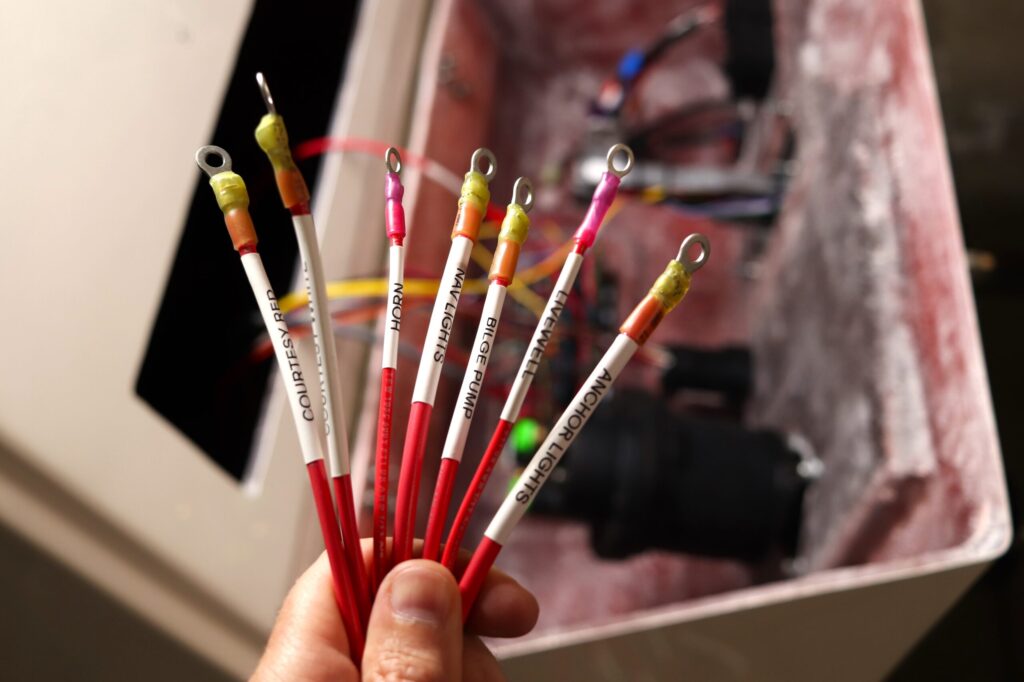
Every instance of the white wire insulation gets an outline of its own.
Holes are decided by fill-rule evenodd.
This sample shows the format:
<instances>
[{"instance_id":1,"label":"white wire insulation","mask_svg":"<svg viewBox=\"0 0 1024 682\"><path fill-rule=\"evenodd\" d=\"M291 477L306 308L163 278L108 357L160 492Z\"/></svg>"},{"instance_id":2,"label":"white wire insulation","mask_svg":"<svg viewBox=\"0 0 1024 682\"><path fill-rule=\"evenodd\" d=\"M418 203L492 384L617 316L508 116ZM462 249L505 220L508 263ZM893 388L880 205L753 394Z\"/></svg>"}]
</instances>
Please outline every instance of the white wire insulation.
<instances>
[{"instance_id":1,"label":"white wire insulation","mask_svg":"<svg viewBox=\"0 0 1024 682\"><path fill-rule=\"evenodd\" d=\"M311 214L293 215L293 222L298 243L304 279L309 300L310 324L315 348L327 445L327 457L332 478L351 473L343 401L337 365L337 354L330 313L329 300L326 293L326 282L313 218Z\"/></svg>"},{"instance_id":2,"label":"white wire insulation","mask_svg":"<svg viewBox=\"0 0 1024 682\"><path fill-rule=\"evenodd\" d=\"M527 510L534 497L611 388L614 381L640 346L625 334L619 334L567 407L506 497L485 532L486 537L503 546L514 528Z\"/></svg>"},{"instance_id":3,"label":"white wire insulation","mask_svg":"<svg viewBox=\"0 0 1024 682\"><path fill-rule=\"evenodd\" d=\"M256 300L276 357L281 376L284 382L303 458L307 464L323 459L321 447L315 420L315 395L312 395L303 375L296 345L290 335L277 298L271 286L259 254L251 251L240 258Z\"/></svg>"},{"instance_id":4,"label":"white wire insulation","mask_svg":"<svg viewBox=\"0 0 1024 682\"><path fill-rule=\"evenodd\" d=\"M583 255L572 251L565 261L556 283L535 329L529 345L506 401L500 419L513 423L517 420L528 392L557 322L562 312L582 265Z\"/></svg>"},{"instance_id":5,"label":"white wire insulation","mask_svg":"<svg viewBox=\"0 0 1024 682\"><path fill-rule=\"evenodd\" d=\"M454 326L455 314L465 281L468 261L473 247L473 241L460 235L453 238L451 246L431 315L415 382L412 398L412 402L421 402L433 406L448 345Z\"/></svg>"},{"instance_id":6,"label":"white wire insulation","mask_svg":"<svg viewBox=\"0 0 1024 682\"><path fill-rule=\"evenodd\" d=\"M488 363L494 346L501 313L507 293L505 286L492 282L488 288L477 330L472 347L472 353L462 383L442 452L442 458L461 460L474 414L482 393L482 387Z\"/></svg>"},{"instance_id":7,"label":"white wire insulation","mask_svg":"<svg viewBox=\"0 0 1024 682\"><path fill-rule=\"evenodd\" d=\"M403 306L404 276L404 245L392 244L389 249L389 284L386 304L387 308L383 341L382 368L397 368L401 321Z\"/></svg>"}]
</instances>

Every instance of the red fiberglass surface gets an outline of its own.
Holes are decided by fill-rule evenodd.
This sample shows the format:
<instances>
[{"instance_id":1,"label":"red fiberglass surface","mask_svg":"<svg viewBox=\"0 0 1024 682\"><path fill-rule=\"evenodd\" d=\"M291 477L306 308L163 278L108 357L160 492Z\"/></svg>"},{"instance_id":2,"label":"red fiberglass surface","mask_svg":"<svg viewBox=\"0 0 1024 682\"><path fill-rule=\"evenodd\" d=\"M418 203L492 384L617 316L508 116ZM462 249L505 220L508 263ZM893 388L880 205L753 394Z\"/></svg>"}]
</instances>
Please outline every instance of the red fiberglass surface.
<instances>
[{"instance_id":1,"label":"red fiberglass surface","mask_svg":"<svg viewBox=\"0 0 1024 682\"><path fill-rule=\"evenodd\" d=\"M651 343L750 344L756 356L756 387L748 422L802 434L827 467L807 498L798 569L804 571L917 557L982 539L987 514L1004 500L995 433L921 13L917 3L855 0L779 0L775 3L777 54L775 96L796 130L797 151L785 207L758 255L751 257L752 230L704 222L634 200L623 202L605 227L589 264L615 273L621 284L620 316L639 298L684 235L703 230L714 244L711 262L695 278L690 295L655 334ZM695 2L623 3L610 0L510 3L443 2L440 53L460 85L442 82L417 113L430 117L419 141L424 152L458 171L478 142L492 146L502 164L492 190L495 203L505 203L514 178L562 162L580 142L588 103L621 54ZM623 561L600 561L589 549L587 530L579 524L526 517L497 562L531 588L544 606L538 633L618 619L642 610L784 578L779 568L652 552ZM728 95L720 66L725 44L721 30L711 29L669 58L675 68L652 74L642 85L640 113ZM440 261L447 246L447 228L427 239L421 225L450 221L455 203L443 190L423 185L411 225L411 263ZM500 463L465 541L472 546L502 495L511 464ZM535 227L551 209L569 226L582 215L563 190L545 188L538 193ZM471 470L501 406L498 399L480 406L463 468ZM650 385L657 373L643 360L628 367L622 382ZM496 354L491 373L501 374L501 358ZM433 489L426 470L423 490Z\"/></svg>"}]
</instances>

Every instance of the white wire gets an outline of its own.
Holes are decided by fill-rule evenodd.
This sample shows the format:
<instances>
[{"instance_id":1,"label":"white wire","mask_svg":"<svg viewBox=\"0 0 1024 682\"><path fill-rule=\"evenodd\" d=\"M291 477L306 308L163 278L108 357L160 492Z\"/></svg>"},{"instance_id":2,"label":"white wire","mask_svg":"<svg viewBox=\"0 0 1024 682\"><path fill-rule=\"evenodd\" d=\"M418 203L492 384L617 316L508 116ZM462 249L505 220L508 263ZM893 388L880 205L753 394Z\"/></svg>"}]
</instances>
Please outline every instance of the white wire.
<instances>
[{"instance_id":1,"label":"white wire","mask_svg":"<svg viewBox=\"0 0 1024 682\"><path fill-rule=\"evenodd\" d=\"M269 337L273 346L280 373L284 382L304 461L308 464L323 459L322 451L315 424L315 387L311 390L304 378L298 356L298 349L290 335L277 298L271 286L259 254L253 252L241 255L241 261L254 294Z\"/></svg>"},{"instance_id":2,"label":"white wire","mask_svg":"<svg viewBox=\"0 0 1024 682\"><path fill-rule=\"evenodd\" d=\"M482 394L482 386L490 356L494 346L501 313L508 288L493 281L488 288L476 334L472 346L472 353L465 372L442 452L442 458L461 460L474 414Z\"/></svg>"},{"instance_id":3,"label":"white wire","mask_svg":"<svg viewBox=\"0 0 1024 682\"><path fill-rule=\"evenodd\" d=\"M468 261L473 247L473 241L466 237L460 235L453 238L451 246L429 322L413 392L412 402L421 402L433 406L448 344L454 329L455 314L465 280Z\"/></svg>"},{"instance_id":4,"label":"white wire","mask_svg":"<svg viewBox=\"0 0 1024 682\"><path fill-rule=\"evenodd\" d=\"M382 359L382 368L397 368L404 285L404 245L392 244L389 249L389 284L386 303L387 307L384 332Z\"/></svg>"},{"instance_id":5,"label":"white wire","mask_svg":"<svg viewBox=\"0 0 1024 682\"><path fill-rule=\"evenodd\" d=\"M568 449L607 393L623 368L640 346L625 334L619 334L567 407L506 497L485 532L486 537L500 545L504 545L512 531L524 514L542 485Z\"/></svg>"},{"instance_id":6,"label":"white wire","mask_svg":"<svg viewBox=\"0 0 1024 682\"><path fill-rule=\"evenodd\" d=\"M527 350L501 413L501 419L513 423L517 420L525 399L554 328L565 305L583 262L583 255L572 251L567 257L558 278L536 327Z\"/></svg>"},{"instance_id":7,"label":"white wire","mask_svg":"<svg viewBox=\"0 0 1024 682\"><path fill-rule=\"evenodd\" d=\"M329 302L326 293L326 283L312 214L293 215L293 222L299 247L300 258L309 301L311 330L315 347L330 471L332 478L350 474L350 461L342 395L337 366L336 344L331 321Z\"/></svg>"}]
</instances>

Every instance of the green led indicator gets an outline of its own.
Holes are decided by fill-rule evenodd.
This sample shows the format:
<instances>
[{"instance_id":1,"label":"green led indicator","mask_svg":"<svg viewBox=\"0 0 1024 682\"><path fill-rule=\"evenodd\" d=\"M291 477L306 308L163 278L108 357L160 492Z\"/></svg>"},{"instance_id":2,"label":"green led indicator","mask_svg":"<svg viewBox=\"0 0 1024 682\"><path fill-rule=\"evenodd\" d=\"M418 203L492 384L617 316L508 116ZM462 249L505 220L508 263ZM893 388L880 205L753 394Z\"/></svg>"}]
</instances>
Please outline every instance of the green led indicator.
<instances>
[{"instance_id":1,"label":"green led indicator","mask_svg":"<svg viewBox=\"0 0 1024 682\"><path fill-rule=\"evenodd\" d=\"M511 439L514 450L518 455L524 453L531 454L539 446L542 436L542 428L537 420L530 418L523 418L514 425L511 435Z\"/></svg>"}]
</instances>

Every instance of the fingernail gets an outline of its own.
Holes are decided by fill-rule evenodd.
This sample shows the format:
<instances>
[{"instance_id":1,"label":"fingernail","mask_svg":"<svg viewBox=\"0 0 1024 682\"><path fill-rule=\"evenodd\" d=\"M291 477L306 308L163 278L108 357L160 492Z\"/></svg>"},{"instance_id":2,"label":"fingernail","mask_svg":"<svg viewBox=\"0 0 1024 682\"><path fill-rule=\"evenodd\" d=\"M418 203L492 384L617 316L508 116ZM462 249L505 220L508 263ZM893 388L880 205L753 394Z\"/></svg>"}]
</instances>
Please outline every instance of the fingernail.
<instances>
[{"instance_id":1,"label":"fingernail","mask_svg":"<svg viewBox=\"0 0 1024 682\"><path fill-rule=\"evenodd\" d=\"M451 601L445 577L429 567L410 565L399 570L394 577L391 592L391 604L393 612L396 616L433 625L440 625L447 617L451 608Z\"/></svg>"}]
</instances>

